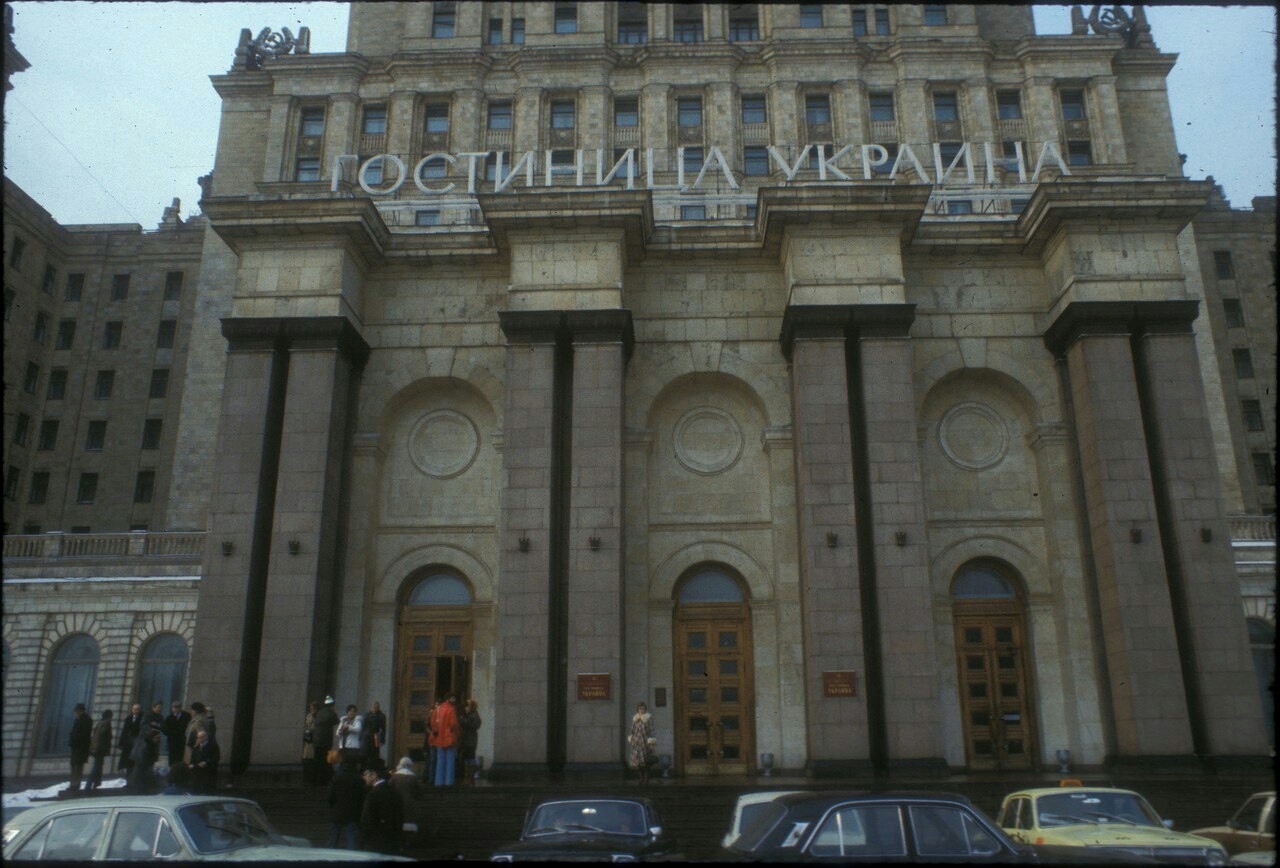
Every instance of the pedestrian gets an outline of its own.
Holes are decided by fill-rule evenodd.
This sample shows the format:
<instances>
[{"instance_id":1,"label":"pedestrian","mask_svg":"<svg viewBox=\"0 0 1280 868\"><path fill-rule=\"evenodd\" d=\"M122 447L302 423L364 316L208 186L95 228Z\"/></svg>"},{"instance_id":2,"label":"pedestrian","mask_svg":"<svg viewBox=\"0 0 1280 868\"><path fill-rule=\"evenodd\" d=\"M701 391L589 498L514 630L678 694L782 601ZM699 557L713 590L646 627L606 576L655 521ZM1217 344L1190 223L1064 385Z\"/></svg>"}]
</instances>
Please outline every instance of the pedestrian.
<instances>
[{"instance_id":1,"label":"pedestrian","mask_svg":"<svg viewBox=\"0 0 1280 868\"><path fill-rule=\"evenodd\" d=\"M313 701L309 703L307 713L304 719L304 727L302 735L302 747L301 760L304 784L311 785L315 783L315 755L314 734L315 718L319 711L319 703Z\"/></svg>"},{"instance_id":2,"label":"pedestrian","mask_svg":"<svg viewBox=\"0 0 1280 868\"><path fill-rule=\"evenodd\" d=\"M640 702L633 717L628 741L629 759L631 766L638 771L641 784L647 784L650 764L652 763L656 744L653 721L644 702Z\"/></svg>"},{"instance_id":3,"label":"pedestrian","mask_svg":"<svg viewBox=\"0 0 1280 868\"><path fill-rule=\"evenodd\" d=\"M216 744L217 742L216 732L215 711L212 706L206 706L206 712L205 727L209 734L210 741Z\"/></svg>"},{"instance_id":4,"label":"pedestrian","mask_svg":"<svg viewBox=\"0 0 1280 868\"><path fill-rule=\"evenodd\" d=\"M154 780L154 768L159 756L160 744L162 736L162 718L149 719L135 740L131 752L132 766L128 780L128 785L136 794L146 794L151 791Z\"/></svg>"},{"instance_id":5,"label":"pedestrian","mask_svg":"<svg viewBox=\"0 0 1280 868\"><path fill-rule=\"evenodd\" d=\"M362 719L357 713L357 705L349 704L346 709L346 715L339 721L336 731L336 738L337 746L341 753L343 761L349 760L361 765L361 737Z\"/></svg>"},{"instance_id":6,"label":"pedestrian","mask_svg":"<svg viewBox=\"0 0 1280 868\"><path fill-rule=\"evenodd\" d=\"M333 775L333 767L329 764L328 755L334 744L335 732L340 720L334 708L335 702L333 696L326 696L323 707L318 711L314 722L313 735L315 774L314 782L318 785L328 784Z\"/></svg>"},{"instance_id":7,"label":"pedestrian","mask_svg":"<svg viewBox=\"0 0 1280 868\"><path fill-rule=\"evenodd\" d=\"M326 847L335 848L340 846L340 838L345 838L345 849L356 849L358 832L365 792L365 786L358 774L356 763L343 761L329 785L328 804L330 809L331 831Z\"/></svg>"},{"instance_id":8,"label":"pedestrian","mask_svg":"<svg viewBox=\"0 0 1280 868\"><path fill-rule=\"evenodd\" d=\"M164 718L163 713L163 704L161 700L156 700L152 702L150 714L148 716L148 722L154 722L159 723L163 729Z\"/></svg>"},{"instance_id":9,"label":"pedestrian","mask_svg":"<svg viewBox=\"0 0 1280 868\"><path fill-rule=\"evenodd\" d=\"M400 795L388 782L387 766L377 757L363 773L365 783L369 790L365 797L360 823L361 849L392 855L400 853L404 818L404 806Z\"/></svg>"},{"instance_id":10,"label":"pedestrian","mask_svg":"<svg viewBox=\"0 0 1280 868\"><path fill-rule=\"evenodd\" d=\"M170 766L167 778L167 786L159 795L193 795L190 789L191 768L180 760Z\"/></svg>"},{"instance_id":11,"label":"pedestrian","mask_svg":"<svg viewBox=\"0 0 1280 868\"><path fill-rule=\"evenodd\" d=\"M455 767L459 737L459 727L455 705L457 697L450 693L440 707L437 722L438 731L436 741L439 751L435 780L435 786L452 786L455 782Z\"/></svg>"},{"instance_id":12,"label":"pedestrian","mask_svg":"<svg viewBox=\"0 0 1280 868\"><path fill-rule=\"evenodd\" d=\"M363 760L366 765L374 756L381 758L381 748L386 740L386 715L381 711L379 702L373 702L370 711L363 716L361 734Z\"/></svg>"},{"instance_id":13,"label":"pedestrian","mask_svg":"<svg viewBox=\"0 0 1280 868\"><path fill-rule=\"evenodd\" d=\"M186 748L186 730L192 718L191 714L184 710L181 701L174 701L171 705L170 715L164 719L163 729L167 743L168 764L171 768L176 765L183 762Z\"/></svg>"},{"instance_id":14,"label":"pedestrian","mask_svg":"<svg viewBox=\"0 0 1280 868\"><path fill-rule=\"evenodd\" d=\"M88 760L91 752L93 722L83 703L77 703L73 709L74 718L69 736L70 758L70 782L68 790L69 795L78 795L81 785L84 765Z\"/></svg>"},{"instance_id":15,"label":"pedestrian","mask_svg":"<svg viewBox=\"0 0 1280 868\"><path fill-rule=\"evenodd\" d=\"M141 731L144 722L141 704L133 704L130 715L121 725L119 738L117 746L121 752L117 770L128 775L132 769L133 763L131 756L134 744Z\"/></svg>"},{"instance_id":16,"label":"pedestrian","mask_svg":"<svg viewBox=\"0 0 1280 868\"><path fill-rule=\"evenodd\" d=\"M481 718L478 711L478 703L470 697L464 704L463 712L459 720L461 732L459 750L459 757L461 764L461 773L460 784L467 785L474 782L474 767L476 763L476 753L478 745L478 732L482 724Z\"/></svg>"},{"instance_id":17,"label":"pedestrian","mask_svg":"<svg viewBox=\"0 0 1280 868\"><path fill-rule=\"evenodd\" d=\"M438 721L441 703L438 699L432 706L428 715L426 726L427 767L424 782L426 786L434 786L439 754L439 750L437 742L438 734Z\"/></svg>"},{"instance_id":18,"label":"pedestrian","mask_svg":"<svg viewBox=\"0 0 1280 868\"><path fill-rule=\"evenodd\" d=\"M411 757L401 757L395 773L390 778L392 786L400 793L403 802L406 806L412 801L416 800L424 793L424 787L413 769Z\"/></svg>"},{"instance_id":19,"label":"pedestrian","mask_svg":"<svg viewBox=\"0 0 1280 868\"><path fill-rule=\"evenodd\" d=\"M220 750L216 742L212 741L207 730L201 729L196 731L196 741L191 751L191 779L192 789L198 794L212 794L216 793L217 777L217 768L220 758Z\"/></svg>"},{"instance_id":20,"label":"pedestrian","mask_svg":"<svg viewBox=\"0 0 1280 868\"><path fill-rule=\"evenodd\" d=\"M209 731L206 705L198 701L191 704L191 719L187 726L185 737L186 748L184 752L184 761L190 766L192 765L191 754L197 740L196 736L199 731Z\"/></svg>"},{"instance_id":21,"label":"pedestrian","mask_svg":"<svg viewBox=\"0 0 1280 868\"><path fill-rule=\"evenodd\" d=\"M86 785L86 790L91 791L101 787L104 763L111 751L112 743L112 721L113 712L109 709L105 709L99 722L94 724L91 735L91 753L93 761L89 780Z\"/></svg>"}]
</instances>

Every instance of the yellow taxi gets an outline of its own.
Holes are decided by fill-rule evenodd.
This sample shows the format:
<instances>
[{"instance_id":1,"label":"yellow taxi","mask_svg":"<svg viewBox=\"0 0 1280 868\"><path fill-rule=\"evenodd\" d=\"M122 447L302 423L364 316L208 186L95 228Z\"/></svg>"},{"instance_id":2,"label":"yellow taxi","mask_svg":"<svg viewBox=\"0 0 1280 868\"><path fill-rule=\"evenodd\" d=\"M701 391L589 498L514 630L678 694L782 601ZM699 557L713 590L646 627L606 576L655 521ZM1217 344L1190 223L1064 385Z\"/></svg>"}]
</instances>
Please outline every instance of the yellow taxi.
<instances>
[{"instance_id":1,"label":"yellow taxi","mask_svg":"<svg viewBox=\"0 0 1280 868\"><path fill-rule=\"evenodd\" d=\"M1227 852L1221 845L1208 838L1172 831L1172 821L1162 819L1142 796L1129 790L1078 786L1062 786L1015 792L1005 797L996 823L1015 841L1037 845L1047 844L1096 848L1104 847L1172 863L1219 865L1227 863Z\"/></svg>"}]
</instances>

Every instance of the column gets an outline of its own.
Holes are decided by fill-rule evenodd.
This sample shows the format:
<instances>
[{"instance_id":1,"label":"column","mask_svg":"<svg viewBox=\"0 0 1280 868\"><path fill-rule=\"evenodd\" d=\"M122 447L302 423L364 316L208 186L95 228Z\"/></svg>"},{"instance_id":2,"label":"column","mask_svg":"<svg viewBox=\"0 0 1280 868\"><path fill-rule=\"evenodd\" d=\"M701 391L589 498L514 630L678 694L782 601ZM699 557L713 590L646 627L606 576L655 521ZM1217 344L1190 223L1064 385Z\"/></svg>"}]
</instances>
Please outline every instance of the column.
<instances>
[{"instance_id":1,"label":"column","mask_svg":"<svg viewBox=\"0 0 1280 868\"><path fill-rule=\"evenodd\" d=\"M969 112L965 118L964 137L965 142L998 142L999 138L995 131L996 118L990 95L990 84L986 78L968 80L964 82L964 93L967 99ZM981 148L977 151L981 156Z\"/></svg>"},{"instance_id":2,"label":"column","mask_svg":"<svg viewBox=\"0 0 1280 868\"><path fill-rule=\"evenodd\" d=\"M1050 77L1036 76L1024 80L1024 108L1026 113L1028 173L1034 167L1036 158L1044 141L1060 142L1060 119L1054 88L1054 79Z\"/></svg>"},{"instance_id":3,"label":"column","mask_svg":"<svg viewBox=\"0 0 1280 868\"><path fill-rule=\"evenodd\" d=\"M541 116L540 112L543 90L536 87L522 87L517 90L513 111L512 152L511 160L513 165L525 151L538 151L540 146L541 136ZM538 167L542 166L542 155L538 155Z\"/></svg>"},{"instance_id":4,"label":"column","mask_svg":"<svg viewBox=\"0 0 1280 868\"><path fill-rule=\"evenodd\" d=\"M341 317L277 320L290 342L288 382L285 396L261 645L261 662L253 734L253 763L290 765L297 761L297 731L299 714L310 701L319 701L334 688L334 636L339 624L341 569L345 541L342 496L356 372L368 356L368 347L350 322Z\"/></svg>"},{"instance_id":5,"label":"column","mask_svg":"<svg viewBox=\"0 0 1280 868\"><path fill-rule=\"evenodd\" d=\"M417 96L416 92L405 90L396 90L391 93L387 110L387 131L385 152L399 156L405 163L407 172L411 173L420 156L411 151L415 139L414 130L414 118ZM388 171L388 179L392 174ZM408 184L413 185L409 179Z\"/></svg>"},{"instance_id":6,"label":"column","mask_svg":"<svg viewBox=\"0 0 1280 868\"><path fill-rule=\"evenodd\" d=\"M268 182L294 179L290 168L285 165L285 143L290 137L290 108L293 98L286 94L272 95L270 102L270 113L268 121L264 163L261 178Z\"/></svg>"},{"instance_id":7,"label":"column","mask_svg":"<svg viewBox=\"0 0 1280 868\"><path fill-rule=\"evenodd\" d=\"M572 427L571 431L572 475L568 527L568 617L567 656L568 673L567 720L567 761L570 766L602 764L614 768L622 755L624 711L632 706L634 699L625 694L623 637L625 618L623 574L623 385L625 364L632 338L629 310L568 312L567 319L573 342ZM612 692L607 700L579 698L575 685L578 673L608 673Z\"/></svg>"},{"instance_id":8,"label":"column","mask_svg":"<svg viewBox=\"0 0 1280 868\"><path fill-rule=\"evenodd\" d=\"M1090 124L1094 139L1100 146L1097 162L1114 163L1128 163L1127 150L1116 88L1116 76L1096 76L1089 80L1094 93L1099 116Z\"/></svg>"},{"instance_id":9,"label":"column","mask_svg":"<svg viewBox=\"0 0 1280 868\"><path fill-rule=\"evenodd\" d=\"M842 160L842 164L857 165L860 160L860 152L856 146L871 141L870 130L863 124L868 112L863 108L868 105L867 88L864 80L843 79L837 82L835 91L837 104L836 117L835 143L838 148L847 145L855 146L850 158ZM828 11L833 11L839 7L828 7Z\"/></svg>"},{"instance_id":10,"label":"column","mask_svg":"<svg viewBox=\"0 0 1280 868\"><path fill-rule=\"evenodd\" d=\"M327 109L324 143L324 153L321 165L321 177L331 181L332 175L332 168L338 155L353 153L357 149L352 145L358 145L359 120L357 107L358 97L350 92L331 95ZM357 180L358 166L352 171L351 180Z\"/></svg>"},{"instance_id":11,"label":"column","mask_svg":"<svg viewBox=\"0 0 1280 868\"><path fill-rule=\"evenodd\" d=\"M928 167L931 162L931 149L921 146L932 142L931 123L934 111L927 94L927 81L920 79L906 79L900 81L896 90L896 113L902 142L911 145L924 165Z\"/></svg>"}]
</instances>

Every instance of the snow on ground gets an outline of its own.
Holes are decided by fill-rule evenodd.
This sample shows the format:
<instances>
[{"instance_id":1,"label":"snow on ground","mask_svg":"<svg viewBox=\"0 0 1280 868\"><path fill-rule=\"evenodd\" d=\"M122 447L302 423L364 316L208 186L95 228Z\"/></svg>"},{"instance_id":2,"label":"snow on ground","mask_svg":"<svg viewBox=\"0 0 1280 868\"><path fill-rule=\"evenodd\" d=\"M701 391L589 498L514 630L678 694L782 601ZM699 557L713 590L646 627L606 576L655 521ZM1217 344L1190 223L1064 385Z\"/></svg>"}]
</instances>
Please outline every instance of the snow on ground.
<instances>
[{"instance_id":1,"label":"snow on ground","mask_svg":"<svg viewBox=\"0 0 1280 868\"><path fill-rule=\"evenodd\" d=\"M16 793L3 794L3 806L8 807L22 805L29 805L39 801L58 798L60 792L69 787L69 782L65 782L41 789L31 789ZM102 788L124 788L127 781L122 777L109 780L105 780L101 785Z\"/></svg>"}]
</instances>

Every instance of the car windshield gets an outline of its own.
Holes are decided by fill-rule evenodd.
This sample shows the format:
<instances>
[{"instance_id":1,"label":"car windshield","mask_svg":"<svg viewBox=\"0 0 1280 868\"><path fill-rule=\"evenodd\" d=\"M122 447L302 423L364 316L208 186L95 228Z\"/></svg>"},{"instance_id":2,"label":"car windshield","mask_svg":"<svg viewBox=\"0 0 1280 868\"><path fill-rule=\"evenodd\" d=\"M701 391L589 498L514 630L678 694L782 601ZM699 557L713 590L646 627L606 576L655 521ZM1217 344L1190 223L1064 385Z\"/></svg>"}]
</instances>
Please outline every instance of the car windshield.
<instances>
[{"instance_id":1,"label":"car windshield","mask_svg":"<svg viewBox=\"0 0 1280 868\"><path fill-rule=\"evenodd\" d=\"M1040 796L1037 801L1037 811L1040 827L1045 828L1059 826L1088 824L1103 825L1116 824L1138 826L1163 827L1160 818L1141 796L1131 793L1096 791L1083 791Z\"/></svg>"},{"instance_id":2,"label":"car windshield","mask_svg":"<svg viewBox=\"0 0 1280 868\"><path fill-rule=\"evenodd\" d=\"M178 812L178 817L197 851L201 853L216 853L256 846L285 843L284 839L272 828L258 806L241 802L206 802L183 807Z\"/></svg>"},{"instance_id":3,"label":"car windshield","mask_svg":"<svg viewBox=\"0 0 1280 868\"><path fill-rule=\"evenodd\" d=\"M644 806L640 803L623 801L593 800L589 801L564 801L544 803L536 808L528 824L526 836L532 836L562 833L594 833L605 832L613 834L642 835L648 833Z\"/></svg>"}]
</instances>

